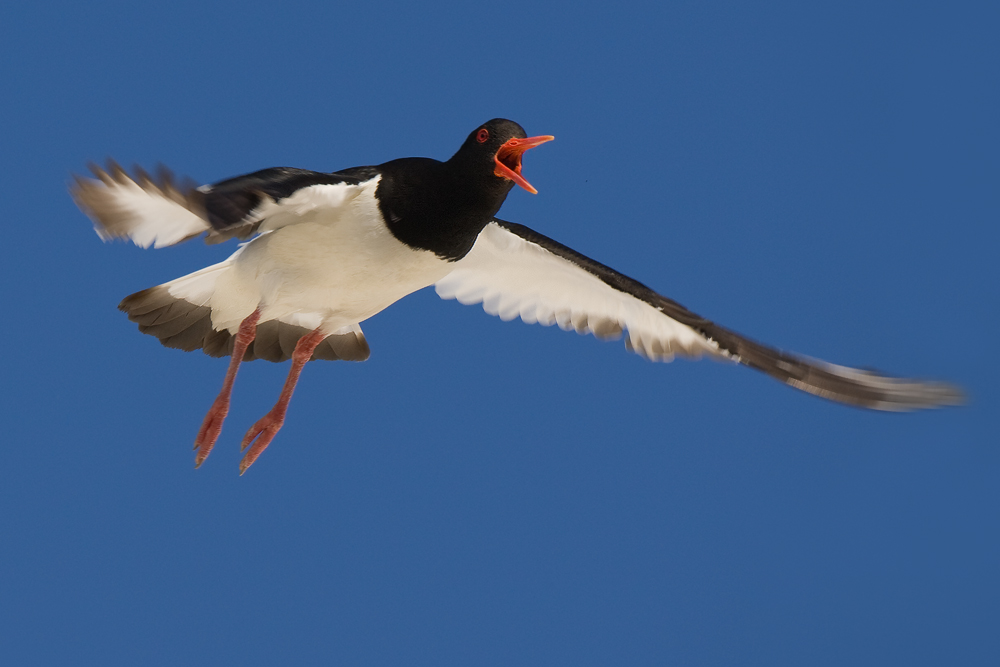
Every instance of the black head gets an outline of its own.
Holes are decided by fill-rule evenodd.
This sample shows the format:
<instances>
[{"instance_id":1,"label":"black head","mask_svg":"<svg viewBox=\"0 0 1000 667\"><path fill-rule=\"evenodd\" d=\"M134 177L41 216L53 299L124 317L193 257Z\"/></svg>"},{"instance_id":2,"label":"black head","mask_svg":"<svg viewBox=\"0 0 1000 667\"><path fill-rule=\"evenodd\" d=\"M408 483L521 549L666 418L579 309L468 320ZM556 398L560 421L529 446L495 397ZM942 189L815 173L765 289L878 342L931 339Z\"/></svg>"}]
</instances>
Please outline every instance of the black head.
<instances>
[{"instance_id":1,"label":"black head","mask_svg":"<svg viewBox=\"0 0 1000 667\"><path fill-rule=\"evenodd\" d=\"M440 257L453 261L463 258L472 248L479 234L498 212L515 182L534 194L534 188L520 175L522 154L528 149L550 140L552 136L528 137L519 124L504 119L495 119L476 127L453 157L444 163L425 158L404 158L379 165L377 169L381 176L375 195L387 225L396 239L413 248L432 251Z\"/></svg>"},{"instance_id":2,"label":"black head","mask_svg":"<svg viewBox=\"0 0 1000 667\"><path fill-rule=\"evenodd\" d=\"M554 139L550 136L528 137L522 127L515 122L505 119L493 119L481 125L471 133L458 151L448 162L462 170L465 177L470 177L481 183L481 187L494 191L502 191L505 196L515 183L534 194L538 192L521 175L521 161L524 151Z\"/></svg>"}]
</instances>

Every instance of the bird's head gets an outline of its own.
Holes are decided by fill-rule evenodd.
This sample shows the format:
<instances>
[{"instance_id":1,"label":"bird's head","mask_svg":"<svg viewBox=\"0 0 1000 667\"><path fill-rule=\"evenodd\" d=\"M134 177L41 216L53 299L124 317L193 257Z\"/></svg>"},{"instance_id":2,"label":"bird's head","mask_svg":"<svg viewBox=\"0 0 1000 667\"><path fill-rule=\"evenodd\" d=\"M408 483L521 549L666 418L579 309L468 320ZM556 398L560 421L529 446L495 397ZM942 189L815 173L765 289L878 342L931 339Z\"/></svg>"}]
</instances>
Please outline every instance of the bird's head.
<instances>
[{"instance_id":1,"label":"bird's head","mask_svg":"<svg viewBox=\"0 0 1000 667\"><path fill-rule=\"evenodd\" d=\"M553 139L552 135L528 137L522 127L515 122L504 119L493 119L477 127L468 137L459 150L449 161L461 169L467 171L466 175L481 181L490 189L502 188L505 194L515 183L534 195L538 191L521 175L522 157L525 151Z\"/></svg>"}]
</instances>

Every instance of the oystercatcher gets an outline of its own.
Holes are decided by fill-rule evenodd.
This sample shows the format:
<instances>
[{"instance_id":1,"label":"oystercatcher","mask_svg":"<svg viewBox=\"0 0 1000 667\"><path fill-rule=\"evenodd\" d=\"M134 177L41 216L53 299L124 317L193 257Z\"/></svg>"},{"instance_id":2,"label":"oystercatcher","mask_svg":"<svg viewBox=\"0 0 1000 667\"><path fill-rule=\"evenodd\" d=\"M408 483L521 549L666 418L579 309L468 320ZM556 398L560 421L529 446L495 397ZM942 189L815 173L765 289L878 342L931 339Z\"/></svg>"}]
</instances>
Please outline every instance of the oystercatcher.
<instances>
[{"instance_id":1,"label":"oystercatcher","mask_svg":"<svg viewBox=\"0 0 1000 667\"><path fill-rule=\"evenodd\" d=\"M91 166L96 179L76 177L70 193L103 239L125 238L142 247L165 247L204 233L207 243L250 239L225 261L125 298L118 307L146 333L156 336L164 346L231 358L222 389L209 411L195 440L196 468L207 458L222 429L239 363L258 358L277 362L292 358L292 366L276 405L247 432L242 441L241 475L256 460L282 426L299 374L309 360L365 360L371 352L359 324L408 294L433 284L439 296L466 304L482 303L488 314L592 334L603 339L625 336L626 347L653 361L670 361L676 356L726 358L761 371L796 388L836 401L877 410L902 411L960 403L961 392L949 384L895 378L794 355L757 343L700 316L638 282L524 226L494 217L515 184L537 193L521 174L523 152L551 140L551 136L528 137L518 123L496 118L476 128L448 161L414 157L327 173L291 168L271 168L200 187L178 182L163 168L155 178L138 168L132 176L111 161L107 169Z\"/></svg>"}]
</instances>

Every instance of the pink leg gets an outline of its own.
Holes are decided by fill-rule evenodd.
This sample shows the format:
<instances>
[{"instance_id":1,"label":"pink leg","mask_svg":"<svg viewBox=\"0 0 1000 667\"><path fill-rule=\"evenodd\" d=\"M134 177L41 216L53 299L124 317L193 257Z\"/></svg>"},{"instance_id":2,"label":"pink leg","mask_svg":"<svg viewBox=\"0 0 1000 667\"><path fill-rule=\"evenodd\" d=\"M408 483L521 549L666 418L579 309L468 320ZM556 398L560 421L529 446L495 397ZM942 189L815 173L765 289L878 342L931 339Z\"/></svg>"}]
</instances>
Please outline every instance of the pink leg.
<instances>
[{"instance_id":1,"label":"pink leg","mask_svg":"<svg viewBox=\"0 0 1000 667\"><path fill-rule=\"evenodd\" d=\"M194 444L194 448L197 452L195 460L195 467L199 468L211 451L221 432L223 422L228 413L232 389L237 372L249 345L255 338L257 323L260 317L260 310L256 310L242 322L236 337L229 367L221 391L208 412L199 431Z\"/></svg>"},{"instance_id":2,"label":"pink leg","mask_svg":"<svg viewBox=\"0 0 1000 667\"><path fill-rule=\"evenodd\" d=\"M278 400L274 407L251 428L243 438L241 451L253 444L240 463L240 475L248 469L266 448L283 425L289 403L302 369L312 356L315 349L326 337L323 333L318 329L300 338L292 354L292 366Z\"/></svg>"}]
</instances>

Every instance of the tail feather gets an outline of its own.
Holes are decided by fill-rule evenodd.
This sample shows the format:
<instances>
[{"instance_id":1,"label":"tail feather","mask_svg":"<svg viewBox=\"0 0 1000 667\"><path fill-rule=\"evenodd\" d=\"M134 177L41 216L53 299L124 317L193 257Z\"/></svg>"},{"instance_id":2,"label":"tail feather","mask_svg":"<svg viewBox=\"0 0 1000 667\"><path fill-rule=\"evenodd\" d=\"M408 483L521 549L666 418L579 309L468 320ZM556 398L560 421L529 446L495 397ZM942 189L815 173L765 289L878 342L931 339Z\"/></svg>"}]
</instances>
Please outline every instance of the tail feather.
<instances>
[{"instance_id":1,"label":"tail feather","mask_svg":"<svg viewBox=\"0 0 1000 667\"><path fill-rule=\"evenodd\" d=\"M141 332L157 337L164 346L189 351L200 349L211 357L231 356L236 337L227 330L216 331L212 326L211 309L208 305L198 305L172 295L166 285L160 285L133 294L125 298L118 307L137 323ZM244 357L245 362L256 359L279 362L289 359L299 339L310 332L308 329L275 320L259 323L255 340L250 344ZM340 360L363 361L369 357L370 349L360 327L356 326L349 331L329 336L316 348L311 360Z\"/></svg>"}]
</instances>

